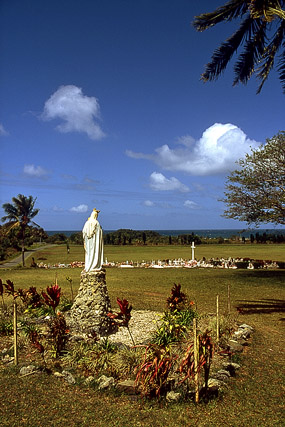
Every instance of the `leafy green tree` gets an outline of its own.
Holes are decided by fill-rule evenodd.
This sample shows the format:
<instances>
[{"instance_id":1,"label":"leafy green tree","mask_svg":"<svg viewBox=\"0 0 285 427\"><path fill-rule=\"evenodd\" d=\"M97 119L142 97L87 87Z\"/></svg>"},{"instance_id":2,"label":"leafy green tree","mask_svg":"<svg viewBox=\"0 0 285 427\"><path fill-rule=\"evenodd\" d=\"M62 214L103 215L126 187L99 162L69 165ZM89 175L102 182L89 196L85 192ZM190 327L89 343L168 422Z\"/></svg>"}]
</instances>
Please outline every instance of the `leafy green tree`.
<instances>
[{"instance_id":1,"label":"leafy green tree","mask_svg":"<svg viewBox=\"0 0 285 427\"><path fill-rule=\"evenodd\" d=\"M16 197L12 197L12 203L6 203L2 205L2 207L6 213L6 214L2 219L3 222L8 221L9 229L19 228L20 232L20 237L22 245L22 261L23 267L25 264L24 256L25 246L25 236L27 227L31 223L38 227L38 225L31 220L39 213L39 209L34 209L36 198L35 199L31 196L27 197L21 194Z\"/></svg>"},{"instance_id":2,"label":"leafy green tree","mask_svg":"<svg viewBox=\"0 0 285 427\"><path fill-rule=\"evenodd\" d=\"M215 80L222 74L232 57L237 51L239 47L243 45L243 50L238 57L234 67L234 76L233 86L239 82L246 84L251 76L255 73L261 82L258 88L257 93L261 91L263 85L274 66L274 62L278 55L277 69L284 93L285 91L285 0L231 0L209 13L204 13L195 17L193 24L198 31L203 31L222 22L235 20L239 20L239 28L225 41L214 51L211 61L207 64L204 72L201 77L203 81Z\"/></svg>"},{"instance_id":3,"label":"leafy green tree","mask_svg":"<svg viewBox=\"0 0 285 427\"><path fill-rule=\"evenodd\" d=\"M79 233L75 233L71 234L70 239L70 241L74 244L83 245L83 241L82 232L77 232Z\"/></svg>"},{"instance_id":4,"label":"leafy green tree","mask_svg":"<svg viewBox=\"0 0 285 427\"><path fill-rule=\"evenodd\" d=\"M63 233L56 233L48 237L47 241L48 243L57 244L65 244L67 241L67 236Z\"/></svg>"},{"instance_id":5,"label":"leafy green tree","mask_svg":"<svg viewBox=\"0 0 285 427\"><path fill-rule=\"evenodd\" d=\"M237 162L241 168L233 171L227 179L225 197L222 201L226 203L228 208L224 213L225 217L236 219L252 224L258 225L263 222L266 223L285 224L285 132L283 131L270 139L268 139L266 144L248 154Z\"/></svg>"}]
</instances>

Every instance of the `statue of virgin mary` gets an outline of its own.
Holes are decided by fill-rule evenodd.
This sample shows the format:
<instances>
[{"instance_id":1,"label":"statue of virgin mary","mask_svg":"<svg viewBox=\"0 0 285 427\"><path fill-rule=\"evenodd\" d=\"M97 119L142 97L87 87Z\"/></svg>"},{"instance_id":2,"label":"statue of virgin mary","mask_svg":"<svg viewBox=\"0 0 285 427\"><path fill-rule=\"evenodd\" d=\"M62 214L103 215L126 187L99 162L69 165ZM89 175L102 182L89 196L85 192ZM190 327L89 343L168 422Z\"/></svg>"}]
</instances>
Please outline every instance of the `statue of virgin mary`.
<instances>
[{"instance_id":1,"label":"statue of virgin mary","mask_svg":"<svg viewBox=\"0 0 285 427\"><path fill-rule=\"evenodd\" d=\"M103 236L102 229L97 219L99 210L93 209L91 215L86 222L82 230L84 243L85 253L85 272L101 270L103 262Z\"/></svg>"}]
</instances>

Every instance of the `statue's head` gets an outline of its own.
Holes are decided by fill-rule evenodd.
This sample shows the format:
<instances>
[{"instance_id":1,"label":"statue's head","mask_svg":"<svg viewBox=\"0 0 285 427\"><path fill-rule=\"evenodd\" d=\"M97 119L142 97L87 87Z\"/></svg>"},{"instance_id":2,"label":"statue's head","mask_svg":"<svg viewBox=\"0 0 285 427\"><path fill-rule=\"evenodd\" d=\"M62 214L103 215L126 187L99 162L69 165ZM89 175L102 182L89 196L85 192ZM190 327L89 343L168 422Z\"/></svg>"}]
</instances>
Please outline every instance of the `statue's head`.
<instances>
[{"instance_id":1,"label":"statue's head","mask_svg":"<svg viewBox=\"0 0 285 427\"><path fill-rule=\"evenodd\" d=\"M97 218L100 211L101 210L98 210L94 208L92 213L91 216L93 218Z\"/></svg>"}]
</instances>

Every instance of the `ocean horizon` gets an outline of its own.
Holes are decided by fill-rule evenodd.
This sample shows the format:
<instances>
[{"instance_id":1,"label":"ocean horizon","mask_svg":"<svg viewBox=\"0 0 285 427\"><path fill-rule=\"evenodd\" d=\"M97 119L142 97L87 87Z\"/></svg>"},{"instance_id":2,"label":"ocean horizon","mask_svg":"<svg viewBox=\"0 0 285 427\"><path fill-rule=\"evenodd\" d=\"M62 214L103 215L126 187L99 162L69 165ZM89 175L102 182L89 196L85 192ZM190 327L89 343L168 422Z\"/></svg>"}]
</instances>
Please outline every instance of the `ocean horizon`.
<instances>
[{"instance_id":1,"label":"ocean horizon","mask_svg":"<svg viewBox=\"0 0 285 427\"><path fill-rule=\"evenodd\" d=\"M149 230L154 231L164 236L176 236L186 234L191 234L193 233L201 237L216 238L220 237L225 238L229 238L233 236L238 236L248 238L251 234L255 235L257 232L261 235L264 233L278 235L285 235L285 229L273 228L274 229L266 228L261 228L259 229L194 229L180 230L176 229L168 230ZM72 234L81 232L81 230L46 230L46 233L50 236L60 233L64 234L66 237L70 237ZM107 234L118 230L103 230L103 234ZM147 231L145 230L135 230L138 231Z\"/></svg>"}]
</instances>

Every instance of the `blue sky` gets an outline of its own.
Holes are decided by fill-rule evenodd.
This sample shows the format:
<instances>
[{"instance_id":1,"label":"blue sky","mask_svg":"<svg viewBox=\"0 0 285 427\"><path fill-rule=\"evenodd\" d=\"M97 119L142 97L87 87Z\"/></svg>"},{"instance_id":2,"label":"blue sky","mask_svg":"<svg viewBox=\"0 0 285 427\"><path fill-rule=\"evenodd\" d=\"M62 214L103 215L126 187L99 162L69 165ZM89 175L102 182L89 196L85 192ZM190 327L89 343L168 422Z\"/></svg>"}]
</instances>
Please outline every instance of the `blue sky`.
<instances>
[{"instance_id":1,"label":"blue sky","mask_svg":"<svg viewBox=\"0 0 285 427\"><path fill-rule=\"evenodd\" d=\"M36 206L41 210L35 221L47 230L80 230L94 207L101 210L99 220L104 229L130 228L135 229L194 229L243 228L246 224L221 217L225 206L217 200L223 196L225 177L236 167L235 161L284 128L284 98L276 74L272 73L260 95L256 95L257 83L254 79L246 86L232 87L232 64L217 82L204 84L200 80L200 76L214 49L233 32L238 23L222 24L203 33L197 33L191 25L195 15L212 10L223 4L223 0L179 1L161 0L48 0L3 0L0 5L0 80L1 206L19 193L37 197Z\"/></svg>"}]
</instances>

